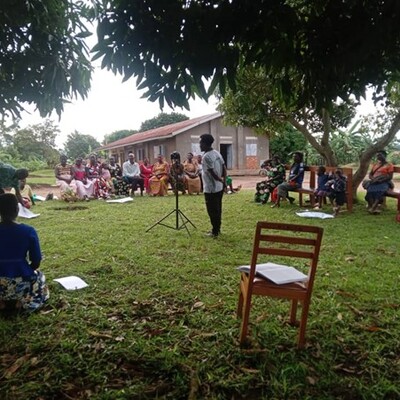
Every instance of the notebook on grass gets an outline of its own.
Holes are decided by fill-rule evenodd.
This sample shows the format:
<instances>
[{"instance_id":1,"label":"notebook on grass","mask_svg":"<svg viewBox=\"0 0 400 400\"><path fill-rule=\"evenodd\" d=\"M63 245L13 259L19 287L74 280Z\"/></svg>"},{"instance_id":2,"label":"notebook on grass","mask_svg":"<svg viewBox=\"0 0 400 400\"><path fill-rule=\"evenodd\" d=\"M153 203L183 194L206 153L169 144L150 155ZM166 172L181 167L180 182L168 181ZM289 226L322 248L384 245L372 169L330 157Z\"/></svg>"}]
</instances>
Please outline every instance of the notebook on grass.
<instances>
[{"instance_id":1,"label":"notebook on grass","mask_svg":"<svg viewBox=\"0 0 400 400\"><path fill-rule=\"evenodd\" d=\"M307 276L293 267L268 262L263 264L256 264L256 275L270 280L276 284L285 284L295 282L304 282L308 280ZM250 271L250 265L237 267L239 271L249 273Z\"/></svg>"}]
</instances>

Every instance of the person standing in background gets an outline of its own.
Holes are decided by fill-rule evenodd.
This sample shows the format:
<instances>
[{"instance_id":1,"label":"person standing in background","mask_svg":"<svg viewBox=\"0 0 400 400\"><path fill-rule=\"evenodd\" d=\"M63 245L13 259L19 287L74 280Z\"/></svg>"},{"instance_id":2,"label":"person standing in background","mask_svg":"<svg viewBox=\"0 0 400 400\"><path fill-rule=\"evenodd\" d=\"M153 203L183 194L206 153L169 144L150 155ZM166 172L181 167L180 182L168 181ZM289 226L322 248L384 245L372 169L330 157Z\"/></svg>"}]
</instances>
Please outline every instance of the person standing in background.
<instances>
[{"instance_id":1,"label":"person standing in background","mask_svg":"<svg viewBox=\"0 0 400 400\"><path fill-rule=\"evenodd\" d=\"M202 159L202 164L203 168L202 173L202 178L204 187L205 203L212 227L212 230L206 235L211 237L216 238L220 235L222 216L222 201L224 190L226 183L226 169L224 160L220 153L212 148L214 140L213 136L210 134L204 134L200 136L200 148L204 153Z\"/></svg>"}]
</instances>

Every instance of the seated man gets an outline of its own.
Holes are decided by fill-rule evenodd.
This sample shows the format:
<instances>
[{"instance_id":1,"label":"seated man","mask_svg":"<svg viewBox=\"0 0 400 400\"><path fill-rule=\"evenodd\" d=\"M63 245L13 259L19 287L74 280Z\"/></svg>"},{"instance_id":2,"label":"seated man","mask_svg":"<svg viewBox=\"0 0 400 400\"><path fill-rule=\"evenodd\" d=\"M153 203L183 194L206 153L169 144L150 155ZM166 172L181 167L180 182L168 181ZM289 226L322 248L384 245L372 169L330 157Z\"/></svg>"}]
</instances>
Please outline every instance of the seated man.
<instances>
[{"instance_id":1,"label":"seated man","mask_svg":"<svg viewBox=\"0 0 400 400\"><path fill-rule=\"evenodd\" d=\"M143 196L144 186L144 180L141 176L141 173L139 164L135 162L135 157L133 153L129 153L128 157L128 161L123 163L123 170L122 174L123 176L123 180L131 184L132 194L136 190L139 185L140 188L141 196Z\"/></svg>"}]
</instances>

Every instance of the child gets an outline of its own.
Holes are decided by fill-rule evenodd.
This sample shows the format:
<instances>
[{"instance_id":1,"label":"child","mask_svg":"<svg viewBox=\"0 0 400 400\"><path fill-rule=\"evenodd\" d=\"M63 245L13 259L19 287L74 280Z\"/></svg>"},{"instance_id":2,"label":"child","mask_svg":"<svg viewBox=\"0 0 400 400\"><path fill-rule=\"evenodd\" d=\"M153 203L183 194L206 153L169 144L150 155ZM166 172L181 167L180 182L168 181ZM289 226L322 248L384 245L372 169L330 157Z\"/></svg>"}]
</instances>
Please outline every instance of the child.
<instances>
[{"instance_id":1,"label":"child","mask_svg":"<svg viewBox=\"0 0 400 400\"><path fill-rule=\"evenodd\" d=\"M328 182L331 186L332 192L330 196L329 196L332 201L333 199L334 205L333 209L335 218L339 213L340 209L346 201L346 188L347 180L345 176L343 175L343 171L339 168L335 171L333 179Z\"/></svg>"},{"instance_id":2,"label":"child","mask_svg":"<svg viewBox=\"0 0 400 400\"><path fill-rule=\"evenodd\" d=\"M228 175L226 177L226 185L225 190L227 194L232 194L240 191L242 187L240 184L237 188L233 188L233 182L232 178Z\"/></svg>"},{"instance_id":3,"label":"child","mask_svg":"<svg viewBox=\"0 0 400 400\"><path fill-rule=\"evenodd\" d=\"M30 209L34 204L35 206L34 198L34 194L30 186L31 185L26 184L26 178L19 180L19 187L20 193L22 197L23 205L25 208ZM14 194L16 194L16 192L14 188L12 188L10 192Z\"/></svg>"},{"instance_id":4,"label":"child","mask_svg":"<svg viewBox=\"0 0 400 400\"><path fill-rule=\"evenodd\" d=\"M328 186L328 181L334 177L326 173L326 168L323 166L319 166L317 173L317 188L314 193L316 200L317 198L318 204L313 207L316 209L321 209L324 198L329 195L330 191L329 184Z\"/></svg>"}]
</instances>

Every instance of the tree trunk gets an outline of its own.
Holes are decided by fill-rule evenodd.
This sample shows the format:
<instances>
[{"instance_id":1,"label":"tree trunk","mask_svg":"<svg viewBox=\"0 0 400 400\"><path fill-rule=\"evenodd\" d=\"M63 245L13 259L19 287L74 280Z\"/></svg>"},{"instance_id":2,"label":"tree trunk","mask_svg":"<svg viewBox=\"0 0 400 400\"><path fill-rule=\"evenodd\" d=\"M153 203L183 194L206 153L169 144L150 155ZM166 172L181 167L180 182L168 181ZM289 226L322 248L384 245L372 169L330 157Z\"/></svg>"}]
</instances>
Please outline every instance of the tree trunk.
<instances>
[{"instance_id":1,"label":"tree trunk","mask_svg":"<svg viewBox=\"0 0 400 400\"><path fill-rule=\"evenodd\" d=\"M353 197L353 201L357 203L357 190L359 186L367 174L368 172L370 162L372 158L379 150L383 150L394 138L400 129L400 110L399 110L393 121L391 126L386 134L379 138L377 142L362 152L360 156L360 163L359 167L355 173L353 177L353 186L352 191Z\"/></svg>"}]
</instances>

